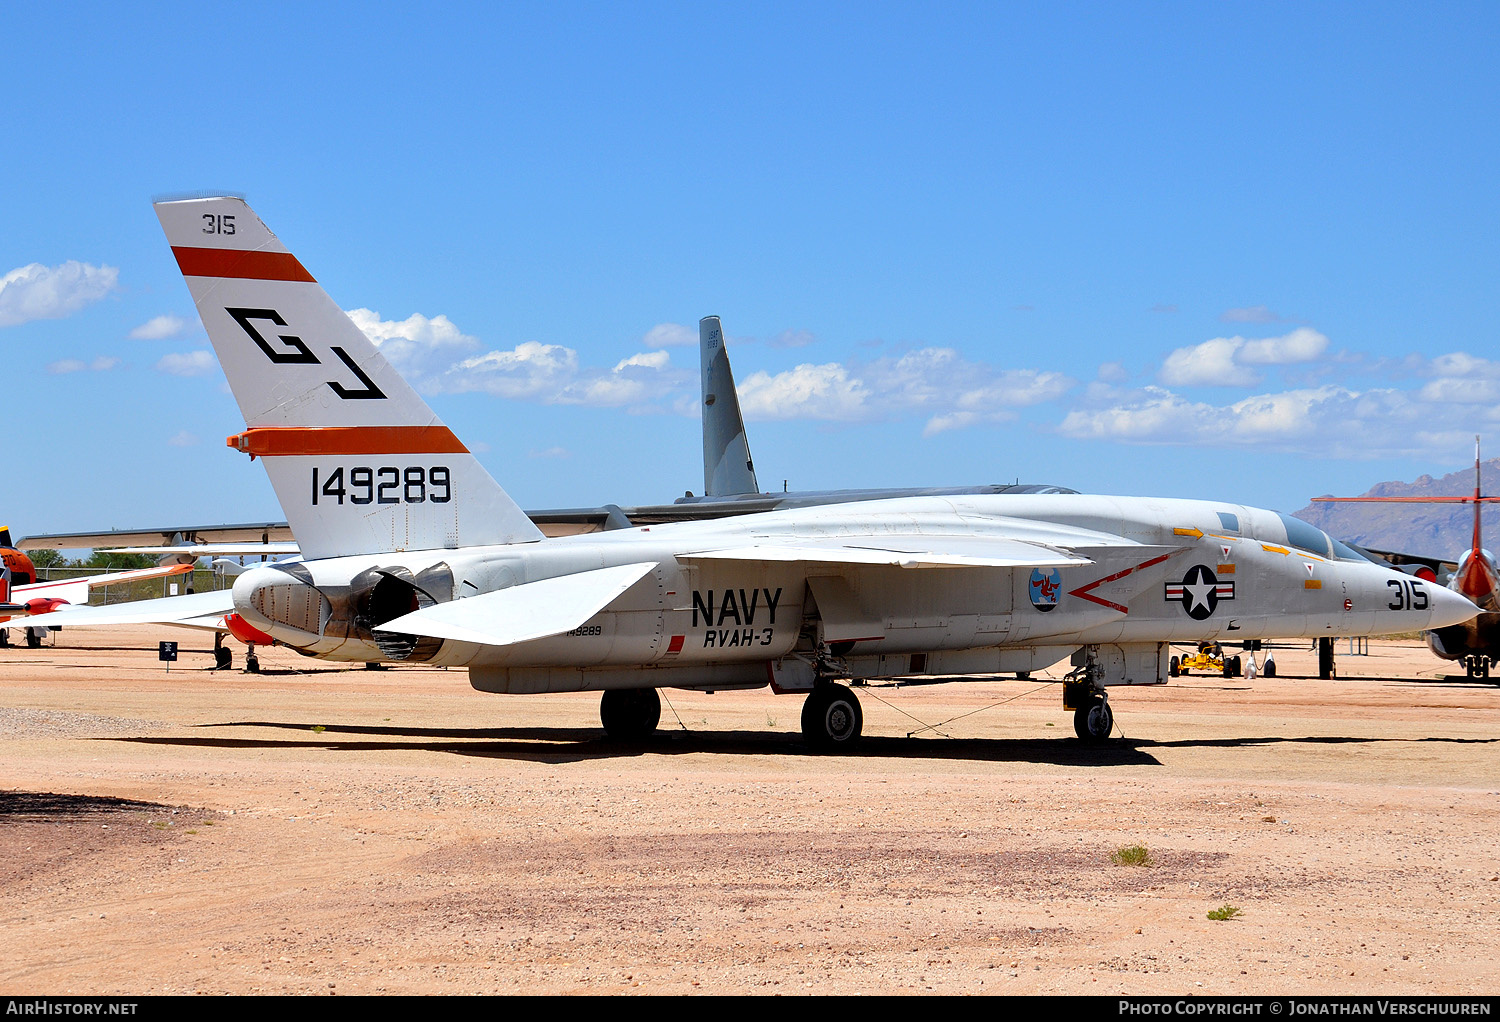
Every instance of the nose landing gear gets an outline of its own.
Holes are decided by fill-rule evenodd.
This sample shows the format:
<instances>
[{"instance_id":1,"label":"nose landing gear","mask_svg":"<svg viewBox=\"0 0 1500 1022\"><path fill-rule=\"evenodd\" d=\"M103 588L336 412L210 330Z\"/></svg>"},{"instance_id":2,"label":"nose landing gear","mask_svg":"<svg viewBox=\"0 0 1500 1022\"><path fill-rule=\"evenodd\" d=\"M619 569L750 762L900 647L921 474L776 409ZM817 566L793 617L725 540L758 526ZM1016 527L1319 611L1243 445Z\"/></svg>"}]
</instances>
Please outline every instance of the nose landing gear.
<instances>
[{"instance_id":1,"label":"nose landing gear","mask_svg":"<svg viewBox=\"0 0 1500 1022\"><path fill-rule=\"evenodd\" d=\"M1078 706L1074 714L1074 727L1078 738L1087 743L1100 743L1108 740L1113 730L1113 717L1106 695L1101 692L1091 698L1082 705Z\"/></svg>"}]
</instances>

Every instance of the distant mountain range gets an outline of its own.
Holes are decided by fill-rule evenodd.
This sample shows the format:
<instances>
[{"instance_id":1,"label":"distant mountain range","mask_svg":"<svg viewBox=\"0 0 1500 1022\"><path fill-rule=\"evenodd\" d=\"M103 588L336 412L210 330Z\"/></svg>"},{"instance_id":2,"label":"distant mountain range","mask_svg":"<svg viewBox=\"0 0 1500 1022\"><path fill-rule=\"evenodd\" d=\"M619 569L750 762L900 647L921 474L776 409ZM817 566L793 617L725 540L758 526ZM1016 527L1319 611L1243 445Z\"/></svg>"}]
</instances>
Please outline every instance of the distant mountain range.
<instances>
[{"instance_id":1,"label":"distant mountain range","mask_svg":"<svg viewBox=\"0 0 1500 1022\"><path fill-rule=\"evenodd\" d=\"M1336 538L1370 548L1454 560L1470 547L1472 532L1472 504L1443 505L1381 504L1313 504L1293 513L1296 517L1313 524ZM1359 496L1472 496L1474 483L1472 467L1436 479L1426 474L1410 483L1395 481L1378 483ZM1482 493L1491 495L1500 483L1500 458L1481 463ZM1500 507L1486 504L1483 520L1486 547L1493 547L1500 538L1492 538L1494 529L1500 528Z\"/></svg>"}]
</instances>

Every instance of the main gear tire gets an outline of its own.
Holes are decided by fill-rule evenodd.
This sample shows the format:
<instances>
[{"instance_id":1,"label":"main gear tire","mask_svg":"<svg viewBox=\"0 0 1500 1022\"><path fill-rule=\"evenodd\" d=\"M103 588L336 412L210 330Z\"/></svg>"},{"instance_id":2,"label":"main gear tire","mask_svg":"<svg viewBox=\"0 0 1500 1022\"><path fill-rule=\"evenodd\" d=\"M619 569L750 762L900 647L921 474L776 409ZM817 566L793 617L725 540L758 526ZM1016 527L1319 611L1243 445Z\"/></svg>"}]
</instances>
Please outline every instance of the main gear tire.
<instances>
[{"instance_id":1,"label":"main gear tire","mask_svg":"<svg viewBox=\"0 0 1500 1022\"><path fill-rule=\"evenodd\" d=\"M860 703L852 690L843 685L826 684L815 687L804 703L801 716L802 732L809 745L821 751L849 749L857 744L862 734L863 715Z\"/></svg>"},{"instance_id":2,"label":"main gear tire","mask_svg":"<svg viewBox=\"0 0 1500 1022\"><path fill-rule=\"evenodd\" d=\"M642 689L608 689L601 695L600 712L601 723L610 739L621 741L638 741L648 737L655 732L660 720L661 704L659 694L655 688Z\"/></svg>"}]
</instances>

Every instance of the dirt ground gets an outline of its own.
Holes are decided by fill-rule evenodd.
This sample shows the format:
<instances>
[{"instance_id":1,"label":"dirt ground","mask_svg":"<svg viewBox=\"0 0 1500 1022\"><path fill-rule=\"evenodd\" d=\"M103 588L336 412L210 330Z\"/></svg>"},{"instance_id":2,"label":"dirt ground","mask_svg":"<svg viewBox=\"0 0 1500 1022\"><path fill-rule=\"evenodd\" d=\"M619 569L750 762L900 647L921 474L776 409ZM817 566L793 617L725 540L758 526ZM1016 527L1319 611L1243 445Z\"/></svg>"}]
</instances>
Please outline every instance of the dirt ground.
<instances>
[{"instance_id":1,"label":"dirt ground","mask_svg":"<svg viewBox=\"0 0 1500 1022\"><path fill-rule=\"evenodd\" d=\"M867 739L855 756L812 756L797 735L801 700L764 691L708 695L668 690L660 740L626 747L604 741L594 695L511 697L474 693L459 670L338 670L278 649L263 652L264 673L207 672L208 656L191 651L168 673L155 658L160 633L63 631L52 648L0 650L0 922L0 992L11 995L228 993L524 993L1485 994L1500 991L1500 688L1457 680L1419 644L1379 642L1357 657L1341 642L1338 680L1317 681L1309 651L1281 651L1278 679L1179 678L1167 686L1112 691L1120 741L1105 749L1081 746L1052 679L861 689ZM1150 865L1115 865L1111 854L1140 844Z\"/></svg>"}]
</instances>

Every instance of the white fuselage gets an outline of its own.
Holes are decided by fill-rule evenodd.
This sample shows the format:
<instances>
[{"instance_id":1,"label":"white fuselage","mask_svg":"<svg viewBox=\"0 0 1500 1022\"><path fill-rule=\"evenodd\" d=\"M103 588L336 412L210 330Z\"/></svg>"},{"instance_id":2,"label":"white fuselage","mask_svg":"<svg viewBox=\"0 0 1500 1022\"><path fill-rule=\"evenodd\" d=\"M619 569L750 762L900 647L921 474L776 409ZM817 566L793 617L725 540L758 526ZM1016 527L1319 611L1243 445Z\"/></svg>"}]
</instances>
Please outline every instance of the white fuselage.
<instances>
[{"instance_id":1,"label":"white fuselage","mask_svg":"<svg viewBox=\"0 0 1500 1022\"><path fill-rule=\"evenodd\" d=\"M501 686L511 690L764 683L767 665L796 650L828 645L867 674L905 674L915 654L929 673L944 654L960 672L1004 666L1004 650L1043 648L1057 651L1048 662L1081 645L1366 635L1423 629L1461 619L1455 594L1369 562L1290 545L1283 518L1269 511L1217 502L1150 498L1028 494L911 498L799 509L724 520L680 523L521 544L334 558L247 571L234 584L235 608L249 623L311 656L346 661L386 660L391 648L377 644L378 625L417 605L373 609L360 602L372 579L407 577L432 601L443 603L551 578L629 563L655 562L654 568L600 612L566 633L503 645L429 639L410 657L434 664L516 674ZM886 535L930 539L933 547L1021 539L1086 557L1089 562L1055 567L911 567L790 560L715 559L718 548L805 541L878 547Z\"/></svg>"}]
</instances>

